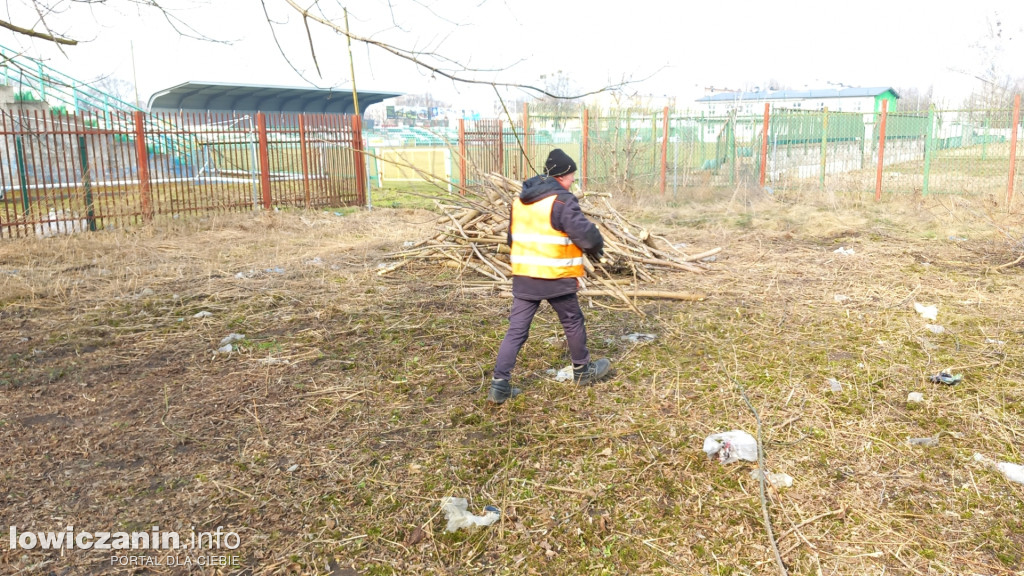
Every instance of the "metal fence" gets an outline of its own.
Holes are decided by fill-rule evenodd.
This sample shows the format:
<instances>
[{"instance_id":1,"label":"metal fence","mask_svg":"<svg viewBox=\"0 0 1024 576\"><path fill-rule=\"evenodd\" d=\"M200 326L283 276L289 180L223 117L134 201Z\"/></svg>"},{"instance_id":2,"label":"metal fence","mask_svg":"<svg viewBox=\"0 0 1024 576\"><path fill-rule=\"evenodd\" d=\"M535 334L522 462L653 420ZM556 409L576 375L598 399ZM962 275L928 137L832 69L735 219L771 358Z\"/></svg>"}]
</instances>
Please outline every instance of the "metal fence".
<instances>
[{"instance_id":1,"label":"metal fence","mask_svg":"<svg viewBox=\"0 0 1024 576\"><path fill-rule=\"evenodd\" d=\"M901 193L987 194L1005 198L1008 205L1024 183L1017 143L1021 130L1020 97L1011 109L930 111L926 113L846 113L765 108L763 116L685 116L662 112L592 115L585 108L575 117L530 116L525 105L520 119L460 121L457 128L421 130L409 136L363 132L359 116L317 115L104 113L71 115L16 111L0 112L0 238L52 234L126 226L162 217L289 206L306 207L364 205L370 183L381 186L418 181L444 185L450 190L479 183L482 175L494 171L521 180L539 172L550 149L561 148L577 159L583 189L682 198L696 190L727 186L759 188L778 194L832 191L873 192L876 198Z\"/></svg>"},{"instance_id":2,"label":"metal fence","mask_svg":"<svg viewBox=\"0 0 1024 576\"><path fill-rule=\"evenodd\" d=\"M697 189L741 186L765 189L775 194L839 191L874 193L877 198L895 194L993 194L1010 200L1022 184L1021 155L1015 147L1022 131L1019 98L1013 108L989 110L947 110L918 113L887 112L855 113L766 108L762 115L697 116L672 114L669 110L641 115L632 111L599 115L584 109L572 117L530 116L527 106L515 121L461 122L458 129L432 129L437 139L450 142L447 156L436 157L448 182L473 185L479 171L498 171L511 178L524 178L539 171L549 150L558 146L577 159L583 188L646 195L658 194L682 197ZM385 174L377 174L373 181L378 186L389 185ZM388 149L387 143L378 139L378 154Z\"/></svg>"},{"instance_id":3,"label":"metal fence","mask_svg":"<svg viewBox=\"0 0 1024 576\"><path fill-rule=\"evenodd\" d=\"M0 113L0 237L47 235L126 226L160 217L178 217L208 212L268 209L277 206L328 206L365 204L366 177L359 117L332 115L144 114L140 112L67 115L53 113L8 111Z\"/></svg>"}]
</instances>

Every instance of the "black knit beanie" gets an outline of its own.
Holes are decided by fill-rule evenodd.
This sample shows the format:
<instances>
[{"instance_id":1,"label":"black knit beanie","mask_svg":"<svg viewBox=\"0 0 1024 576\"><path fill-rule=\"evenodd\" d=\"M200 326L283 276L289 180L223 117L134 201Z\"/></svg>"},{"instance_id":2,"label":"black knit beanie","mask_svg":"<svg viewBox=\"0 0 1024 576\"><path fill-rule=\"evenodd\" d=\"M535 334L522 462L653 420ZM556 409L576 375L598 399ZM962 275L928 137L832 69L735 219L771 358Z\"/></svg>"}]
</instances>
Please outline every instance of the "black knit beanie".
<instances>
[{"instance_id":1,"label":"black knit beanie","mask_svg":"<svg viewBox=\"0 0 1024 576\"><path fill-rule=\"evenodd\" d=\"M551 176L563 176L574 172L578 169L573 159L560 149L554 149L549 154L545 163L544 174Z\"/></svg>"}]
</instances>

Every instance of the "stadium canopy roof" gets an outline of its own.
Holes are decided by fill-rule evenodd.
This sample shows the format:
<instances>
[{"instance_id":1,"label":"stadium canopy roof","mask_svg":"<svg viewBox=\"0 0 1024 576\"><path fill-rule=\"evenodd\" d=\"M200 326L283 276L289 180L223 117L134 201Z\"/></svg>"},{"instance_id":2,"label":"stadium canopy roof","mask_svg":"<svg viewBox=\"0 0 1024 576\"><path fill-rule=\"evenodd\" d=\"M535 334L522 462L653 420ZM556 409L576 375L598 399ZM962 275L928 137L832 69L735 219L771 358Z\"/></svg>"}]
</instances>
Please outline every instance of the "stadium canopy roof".
<instances>
[{"instance_id":1,"label":"stadium canopy roof","mask_svg":"<svg viewBox=\"0 0 1024 576\"><path fill-rule=\"evenodd\" d=\"M155 93L150 97L148 105L150 111L225 112L306 113L351 114L355 112L353 93L345 90L202 82L187 82ZM371 105L403 94L395 92L358 91L358 98L361 112Z\"/></svg>"}]
</instances>

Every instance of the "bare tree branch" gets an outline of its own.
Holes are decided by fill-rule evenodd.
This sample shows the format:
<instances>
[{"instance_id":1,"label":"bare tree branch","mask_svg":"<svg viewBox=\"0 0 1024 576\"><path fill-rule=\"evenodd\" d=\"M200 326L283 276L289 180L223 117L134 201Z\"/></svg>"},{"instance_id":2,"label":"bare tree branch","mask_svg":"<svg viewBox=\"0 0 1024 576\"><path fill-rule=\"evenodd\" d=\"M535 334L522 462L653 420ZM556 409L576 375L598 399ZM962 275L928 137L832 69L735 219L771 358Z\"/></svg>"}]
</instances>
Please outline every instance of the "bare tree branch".
<instances>
[{"instance_id":1,"label":"bare tree branch","mask_svg":"<svg viewBox=\"0 0 1024 576\"><path fill-rule=\"evenodd\" d=\"M67 38L50 33L46 33L38 32L34 30L21 27L5 21L0 20L0 27L7 29L19 34L33 38L37 38L53 42L60 45L78 45L78 40Z\"/></svg>"},{"instance_id":2,"label":"bare tree branch","mask_svg":"<svg viewBox=\"0 0 1024 576\"><path fill-rule=\"evenodd\" d=\"M267 9L265 0L261 0L261 5L265 14L265 18L278 51L296 74L311 84L315 84L305 77L304 73L295 66L281 45L276 33L274 26ZM312 40L310 37L310 48L313 52ZM316 63L315 52L314 53L314 63ZM308 34L308 23L306 27ZM319 68L317 65L317 70L319 74Z\"/></svg>"},{"instance_id":3,"label":"bare tree branch","mask_svg":"<svg viewBox=\"0 0 1024 576\"><path fill-rule=\"evenodd\" d=\"M344 28L321 16L316 15L308 9L302 7L294 0L284 0L304 18L320 24L349 39L375 47L414 64L428 71L432 74L446 78L458 83L520 89L532 93L554 99L576 99L620 88L633 82L623 82L578 94L562 95L551 93L547 89L528 84L482 80L469 77L460 73L495 71L493 70L472 69L439 54L406 49L365 37L346 32ZM459 66L458 70L447 70L424 60L426 56Z\"/></svg>"}]
</instances>

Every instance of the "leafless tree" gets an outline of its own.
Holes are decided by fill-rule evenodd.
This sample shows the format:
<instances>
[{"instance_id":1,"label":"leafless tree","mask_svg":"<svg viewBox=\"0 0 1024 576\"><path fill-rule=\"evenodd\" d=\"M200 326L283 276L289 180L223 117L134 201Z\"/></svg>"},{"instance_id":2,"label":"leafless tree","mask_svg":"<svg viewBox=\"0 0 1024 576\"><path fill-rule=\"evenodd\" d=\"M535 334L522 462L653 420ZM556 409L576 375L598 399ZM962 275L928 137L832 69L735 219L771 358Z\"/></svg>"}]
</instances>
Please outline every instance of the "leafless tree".
<instances>
[{"instance_id":1,"label":"leafless tree","mask_svg":"<svg viewBox=\"0 0 1024 576\"><path fill-rule=\"evenodd\" d=\"M107 4L110 0L12 0L7 3L6 18L0 18L0 28L4 28L22 36L49 41L61 46L76 46L80 41L88 39L74 37L65 30L54 29L50 24L60 15L84 13L102 4ZM140 11L150 10L159 13L174 30L182 36L207 40L213 39L196 30L184 20L178 16L174 10L155 0L118 0L112 3L122 4L127 8L134 8ZM27 21L15 21L16 17Z\"/></svg>"},{"instance_id":2,"label":"leafless tree","mask_svg":"<svg viewBox=\"0 0 1024 576\"><path fill-rule=\"evenodd\" d=\"M1021 43L1024 27L1019 23L1007 22L998 11L986 16L986 28L984 34L971 45L975 61L970 69L957 71L981 81L979 85L964 103L964 108L977 109L989 109L1004 108L1012 106L1014 95L1024 82L1024 78L1014 77L1008 73L1008 67L1018 63L1007 63L1004 58L1011 45Z\"/></svg>"},{"instance_id":3,"label":"leafless tree","mask_svg":"<svg viewBox=\"0 0 1024 576\"><path fill-rule=\"evenodd\" d=\"M540 80L544 91L548 94L543 94L536 98L531 105L531 112L538 115L561 117L570 117L578 113L580 104L572 95L579 91L569 75L561 70L540 75Z\"/></svg>"},{"instance_id":4,"label":"leafless tree","mask_svg":"<svg viewBox=\"0 0 1024 576\"><path fill-rule=\"evenodd\" d=\"M492 87L496 93L500 90L523 92L534 98L552 102L577 99L633 83L629 80L584 90L571 89L566 77L555 77L555 83L544 77L539 83L505 81L500 80L517 61L492 67L474 65L472 55L447 53L444 48L446 37L427 41L415 40L412 45L403 45L393 40L380 40L391 29L404 30L396 17L402 9L427 10L437 22L445 22L457 30L461 24L438 12L440 5L422 0L381 0L376 4L391 10L392 22L382 29L362 34L349 31L347 2L340 0L308 0L304 3L294 0L261 0L267 24L281 54L297 73L314 85L323 82L308 77L295 62L302 57L291 44L280 41L286 27L301 26L307 39L307 54L318 73L322 54L336 55L345 51L326 43L332 36L348 45L361 45L372 58L381 57L403 60L414 65L420 72L439 79L446 79L457 85L480 85ZM6 20L0 12L0 26L27 37L49 41L61 46L70 47L87 38L74 37L67 29L54 29L52 22L67 22L69 15L88 12L100 6L158 12L176 32L182 36L212 41L219 41L200 32L179 15L174 0L9 0ZM19 12L21 20L14 20L12 7L15 3L26 9ZM298 18L280 19L281 10ZM351 3L353 8L365 6L365 3Z\"/></svg>"},{"instance_id":5,"label":"leafless tree","mask_svg":"<svg viewBox=\"0 0 1024 576\"><path fill-rule=\"evenodd\" d=\"M933 88L930 86L924 91L916 87L897 87L896 91L899 95L899 111L902 113L927 113L934 104L933 95Z\"/></svg>"},{"instance_id":6,"label":"leafless tree","mask_svg":"<svg viewBox=\"0 0 1024 576\"><path fill-rule=\"evenodd\" d=\"M307 6L300 5L296 0L284 0L301 18L306 30L311 58L317 63L319 51L312 32L314 26L331 32L348 41L363 45L368 48L414 64L417 68L436 78L445 78L456 84L490 86L496 89L511 89L523 91L537 98L573 100L606 91L634 82L630 80L588 90L574 91L568 94L557 92L557 86L550 86L546 83L524 83L500 81L492 79L513 64L497 68L475 67L467 57L446 54L442 48L444 38L425 46L404 46L378 40L373 37L354 33L349 30L346 19L339 16L339 11L347 16L347 10L339 0L315 0ZM417 0L411 1L433 11L430 6ZM282 50L282 55L286 58L294 57ZM262 0L265 6L268 0ZM394 6L389 0L388 6Z\"/></svg>"}]
</instances>

